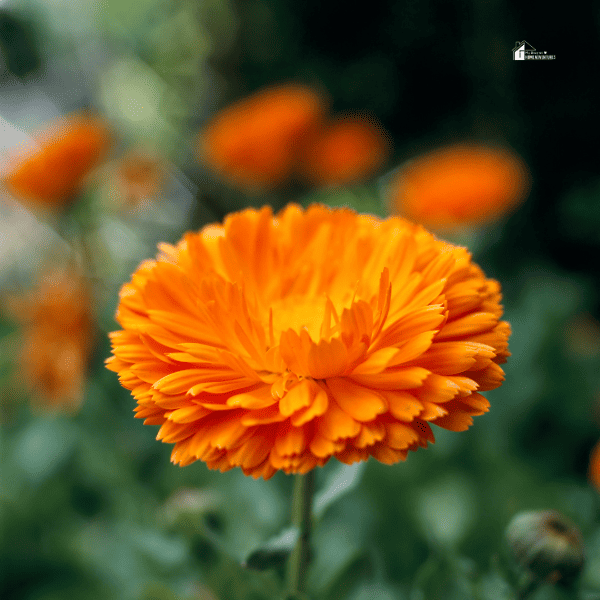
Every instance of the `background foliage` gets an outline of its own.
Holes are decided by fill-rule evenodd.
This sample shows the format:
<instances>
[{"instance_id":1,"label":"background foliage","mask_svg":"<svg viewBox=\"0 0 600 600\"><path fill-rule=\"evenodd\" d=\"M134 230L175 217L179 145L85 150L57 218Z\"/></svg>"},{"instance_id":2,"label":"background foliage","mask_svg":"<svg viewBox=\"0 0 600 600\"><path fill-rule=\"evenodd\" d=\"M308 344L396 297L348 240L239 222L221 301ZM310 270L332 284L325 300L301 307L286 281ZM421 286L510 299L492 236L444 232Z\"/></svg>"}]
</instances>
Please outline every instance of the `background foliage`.
<instances>
[{"instance_id":1,"label":"background foliage","mask_svg":"<svg viewBox=\"0 0 600 600\"><path fill-rule=\"evenodd\" d=\"M213 179L194 159L195 136L206 119L222 106L267 84L294 79L327 89L335 110L371 110L392 134L395 151L388 170L424 150L459 139L506 141L526 159L534 182L527 203L501 224L471 233L468 242L484 272L502 282L507 317L513 327L505 385L488 395L493 408L467 432L459 434L436 429L436 445L391 468L374 462L348 469L332 463L318 471L314 555L309 584L312 595L326 599L511 599L517 575L504 548L503 531L513 515L522 510L554 508L573 519L585 537L587 559L578 598L600 598L600 504L586 477L590 450L600 436L600 269L600 174L595 141L600 133L599 93L592 80L598 69L599 8L589 1L560 14L546 4L495 0L372 2L357 9L314 1L140 0L80 1L5 0L0 3L0 150L16 145L18 132L29 131L58 115L90 105L109 118L117 141L111 159L130 148L146 148L160 155L167 170L159 200L124 211L115 201L109 171L104 171L62 221L39 218L13 202L3 205L0 238L0 276L4 294L13 294L34 279L48 248L62 248L75 232L92 245L99 335L81 410L76 415L48 415L30 410L27 394L15 382L19 325L5 312L0 323L1 424L0 429L0 596L5 600L113 599L136 600L276 598L286 535L255 556L252 549L282 533L289 523L290 478L280 473L267 483L246 478L238 471L214 474L198 463L180 470L169 463L169 447L155 441L156 430L132 418L133 399L103 367L119 289L142 258L154 256L157 241L175 242L187 228L201 226L243 206L317 200L385 215L385 177L354 188L312 191L294 184L279 193L247 196ZM522 38L558 57L555 61L512 62L512 47ZM572 597L564 590L545 587L534 595L537 600Z\"/></svg>"}]
</instances>

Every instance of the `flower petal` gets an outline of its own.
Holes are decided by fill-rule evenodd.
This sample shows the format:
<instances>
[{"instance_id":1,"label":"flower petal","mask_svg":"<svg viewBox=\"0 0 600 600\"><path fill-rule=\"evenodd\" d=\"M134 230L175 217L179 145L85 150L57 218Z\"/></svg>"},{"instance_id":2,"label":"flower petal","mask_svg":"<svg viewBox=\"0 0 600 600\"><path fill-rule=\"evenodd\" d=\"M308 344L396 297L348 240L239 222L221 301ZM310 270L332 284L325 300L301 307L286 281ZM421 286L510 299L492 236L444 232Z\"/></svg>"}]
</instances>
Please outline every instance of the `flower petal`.
<instances>
[{"instance_id":1,"label":"flower petal","mask_svg":"<svg viewBox=\"0 0 600 600\"><path fill-rule=\"evenodd\" d=\"M346 379L340 378L332 378L327 380L327 385L340 408L345 412L358 421L370 421L380 414L385 413L388 407L384 397L371 389L358 385Z\"/></svg>"}]
</instances>

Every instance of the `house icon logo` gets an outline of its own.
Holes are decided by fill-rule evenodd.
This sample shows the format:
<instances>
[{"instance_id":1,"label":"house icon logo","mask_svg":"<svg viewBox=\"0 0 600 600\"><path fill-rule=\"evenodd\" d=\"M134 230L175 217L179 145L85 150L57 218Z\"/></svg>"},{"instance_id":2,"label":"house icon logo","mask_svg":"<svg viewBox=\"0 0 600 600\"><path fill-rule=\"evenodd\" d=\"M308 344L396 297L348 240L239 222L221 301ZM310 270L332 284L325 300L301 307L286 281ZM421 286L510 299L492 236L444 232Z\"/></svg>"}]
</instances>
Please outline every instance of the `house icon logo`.
<instances>
[{"instance_id":1,"label":"house icon logo","mask_svg":"<svg viewBox=\"0 0 600 600\"><path fill-rule=\"evenodd\" d=\"M512 51L513 53L513 60L552 60L556 59L556 56L552 54L548 54L546 51L542 52L538 51L530 44L524 40L520 42L518 40Z\"/></svg>"},{"instance_id":2,"label":"house icon logo","mask_svg":"<svg viewBox=\"0 0 600 600\"><path fill-rule=\"evenodd\" d=\"M534 47L524 40L521 42L516 42L515 48L513 48L513 60L525 60L526 52L534 52L536 51Z\"/></svg>"}]
</instances>

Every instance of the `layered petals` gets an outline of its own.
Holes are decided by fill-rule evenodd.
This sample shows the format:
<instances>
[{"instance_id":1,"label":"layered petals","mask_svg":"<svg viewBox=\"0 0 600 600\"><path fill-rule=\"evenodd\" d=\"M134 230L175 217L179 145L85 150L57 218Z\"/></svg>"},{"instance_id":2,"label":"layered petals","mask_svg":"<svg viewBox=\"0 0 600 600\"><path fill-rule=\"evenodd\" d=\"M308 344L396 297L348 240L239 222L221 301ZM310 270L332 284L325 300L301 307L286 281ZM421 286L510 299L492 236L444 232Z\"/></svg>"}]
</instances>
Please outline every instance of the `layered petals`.
<instances>
[{"instance_id":1,"label":"layered petals","mask_svg":"<svg viewBox=\"0 0 600 600\"><path fill-rule=\"evenodd\" d=\"M372 457L387 464L406 459L407 453L434 441L429 422L459 432L490 407L480 392L497 388L505 377L500 366L507 359L510 328L501 318L499 286L472 263L466 250L439 240L420 227L398 218L383 220L346 210L314 205L305 210L291 204L275 216L268 207L228 215L223 225L212 225L186 236L175 246L163 244L155 261L145 261L122 290L117 318L124 330L111 334L114 355L106 362L137 400L136 416L161 427L158 439L174 445L172 461L183 466L198 460L222 471L238 466L248 475L268 478L278 470L301 474L334 458L349 464Z\"/></svg>"}]
</instances>

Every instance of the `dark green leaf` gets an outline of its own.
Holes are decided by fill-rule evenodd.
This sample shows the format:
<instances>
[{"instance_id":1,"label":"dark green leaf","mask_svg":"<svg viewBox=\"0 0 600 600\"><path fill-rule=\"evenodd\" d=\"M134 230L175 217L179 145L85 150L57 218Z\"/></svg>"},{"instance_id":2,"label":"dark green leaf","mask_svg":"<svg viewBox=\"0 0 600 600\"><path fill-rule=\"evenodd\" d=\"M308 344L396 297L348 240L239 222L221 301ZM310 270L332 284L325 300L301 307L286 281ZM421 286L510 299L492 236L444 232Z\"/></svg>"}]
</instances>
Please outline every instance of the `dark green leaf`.
<instances>
[{"instance_id":1,"label":"dark green leaf","mask_svg":"<svg viewBox=\"0 0 600 600\"><path fill-rule=\"evenodd\" d=\"M268 540L263 544L251 552L242 565L251 569L262 570L277 567L283 564L291 552L299 536L299 531L297 527L290 527L282 532L278 535Z\"/></svg>"}]
</instances>

